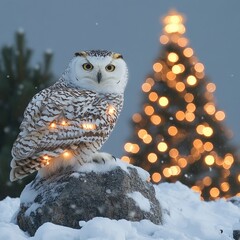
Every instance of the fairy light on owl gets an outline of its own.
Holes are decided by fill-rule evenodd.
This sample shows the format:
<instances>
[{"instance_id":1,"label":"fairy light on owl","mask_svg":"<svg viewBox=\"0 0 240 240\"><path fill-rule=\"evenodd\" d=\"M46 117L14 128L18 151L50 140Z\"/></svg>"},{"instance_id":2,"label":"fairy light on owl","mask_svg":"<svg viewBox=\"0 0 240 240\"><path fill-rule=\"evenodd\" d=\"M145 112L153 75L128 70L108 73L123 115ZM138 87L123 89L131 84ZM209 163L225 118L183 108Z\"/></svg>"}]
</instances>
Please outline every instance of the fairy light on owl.
<instances>
[{"instance_id":1,"label":"fairy light on owl","mask_svg":"<svg viewBox=\"0 0 240 240\"><path fill-rule=\"evenodd\" d=\"M98 152L103 144L108 138L116 123L118 117L123 105L124 93L128 78L128 71L127 66L121 54L103 50L91 50L85 51L77 52L67 68L59 80L53 85L43 90L34 96L28 105L24 113L24 118L20 127L20 132L12 148L12 155L10 179L12 181L22 178L35 171L39 170L40 175L44 177L52 174L59 169L68 166L77 167L92 161L101 163L112 160L112 154Z\"/></svg>"}]
</instances>

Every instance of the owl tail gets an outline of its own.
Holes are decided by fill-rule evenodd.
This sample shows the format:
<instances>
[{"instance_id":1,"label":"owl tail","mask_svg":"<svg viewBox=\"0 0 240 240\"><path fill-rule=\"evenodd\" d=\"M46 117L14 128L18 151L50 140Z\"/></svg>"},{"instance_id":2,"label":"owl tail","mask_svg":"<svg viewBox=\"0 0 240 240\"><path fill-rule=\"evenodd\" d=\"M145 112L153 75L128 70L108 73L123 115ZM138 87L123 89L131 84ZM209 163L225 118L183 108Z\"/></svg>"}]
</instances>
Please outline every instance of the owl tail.
<instances>
[{"instance_id":1,"label":"owl tail","mask_svg":"<svg viewBox=\"0 0 240 240\"><path fill-rule=\"evenodd\" d=\"M12 160L11 165L12 168L10 174L10 181L12 181L12 182L23 178L36 171L43 167L42 161L41 161L37 159L29 159L30 158L26 159L20 160L15 161L14 159Z\"/></svg>"}]
</instances>

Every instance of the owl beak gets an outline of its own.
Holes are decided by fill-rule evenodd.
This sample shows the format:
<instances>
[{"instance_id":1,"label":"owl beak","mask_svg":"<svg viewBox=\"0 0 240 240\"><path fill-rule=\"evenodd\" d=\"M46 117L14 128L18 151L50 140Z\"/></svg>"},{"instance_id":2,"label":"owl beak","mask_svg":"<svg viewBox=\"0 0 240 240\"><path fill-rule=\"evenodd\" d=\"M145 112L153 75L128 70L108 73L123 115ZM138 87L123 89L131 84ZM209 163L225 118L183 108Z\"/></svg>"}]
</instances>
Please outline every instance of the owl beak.
<instances>
[{"instance_id":1,"label":"owl beak","mask_svg":"<svg viewBox=\"0 0 240 240\"><path fill-rule=\"evenodd\" d=\"M99 84L102 78L102 74L100 70L99 70L97 74L97 80Z\"/></svg>"}]
</instances>

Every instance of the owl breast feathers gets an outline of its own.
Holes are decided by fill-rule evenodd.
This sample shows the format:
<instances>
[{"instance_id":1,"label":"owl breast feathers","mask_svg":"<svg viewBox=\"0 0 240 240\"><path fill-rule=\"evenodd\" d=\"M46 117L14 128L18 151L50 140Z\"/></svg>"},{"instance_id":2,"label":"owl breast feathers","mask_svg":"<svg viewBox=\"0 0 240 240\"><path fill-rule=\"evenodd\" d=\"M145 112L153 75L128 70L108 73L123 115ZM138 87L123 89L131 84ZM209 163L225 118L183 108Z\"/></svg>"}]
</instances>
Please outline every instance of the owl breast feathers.
<instances>
[{"instance_id":1,"label":"owl breast feathers","mask_svg":"<svg viewBox=\"0 0 240 240\"><path fill-rule=\"evenodd\" d=\"M123 104L123 93L125 85L122 90L113 90L113 93L110 92L111 84L117 84L117 81L127 81L124 79L114 80L114 76L108 75L108 69L104 72L102 65L95 62L103 62L104 70L111 60L113 67L118 68L118 61L112 61L113 57L112 53L104 57L97 55L91 56L90 52L84 52L84 56L76 56L67 69L60 80L53 85L35 95L27 107L24 113L24 118L20 127L20 132L12 148L12 154L13 158L11 162L12 169L10 175L11 181L20 179L37 170L43 168L48 171L56 171L59 167L79 164L80 165L93 160L93 156L102 146L107 139L115 124ZM96 65L96 72L87 71L86 64L83 68L85 62L94 66ZM76 78L81 78L82 82L79 87L76 83ZM106 85L106 92L104 92L104 86L99 87L100 91L97 90L98 85ZM86 83L90 75L93 80ZM82 71L83 73L72 74L78 71ZM55 166L55 168L50 168L50 166ZM87 79L85 83L83 78ZM89 84L90 87L85 87ZM82 68L80 70L75 68Z\"/></svg>"}]
</instances>

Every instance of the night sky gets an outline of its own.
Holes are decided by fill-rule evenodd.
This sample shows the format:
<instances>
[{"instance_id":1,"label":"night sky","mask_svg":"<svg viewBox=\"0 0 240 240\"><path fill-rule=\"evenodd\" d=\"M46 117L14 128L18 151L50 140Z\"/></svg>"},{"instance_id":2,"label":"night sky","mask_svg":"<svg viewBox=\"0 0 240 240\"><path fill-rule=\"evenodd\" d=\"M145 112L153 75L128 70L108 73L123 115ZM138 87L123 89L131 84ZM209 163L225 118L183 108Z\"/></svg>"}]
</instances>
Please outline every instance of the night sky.
<instances>
[{"instance_id":1,"label":"night sky","mask_svg":"<svg viewBox=\"0 0 240 240\"><path fill-rule=\"evenodd\" d=\"M78 0L43 0L39 1L25 0L0 0L0 47L4 44L12 45L15 31L21 28L25 30L29 46L34 49L33 64L37 64L42 57L42 53L47 49L52 49L54 56L53 70L56 76L60 76L75 52L80 50L97 49L106 49L122 53L129 67L129 81L125 96L125 105L116 127L109 140L102 149L118 157L122 156L124 142L129 139L131 133L130 120L133 113L141 111L142 96L141 86L145 79L146 75L152 72L152 64L159 54L160 49L159 37L162 31L162 26L160 20L171 9L175 9L186 16L186 27L187 31L185 35L190 41L190 45L194 50L197 57L205 66L205 71L210 80L216 84L217 88L215 95L218 109L226 111L226 126L234 132L234 144L240 147L240 92L240 16L239 12L240 6L240 0L219 0L203 1L197 0L193 1L185 0L160 1L134 0L90 0L86 1Z\"/></svg>"}]
</instances>

